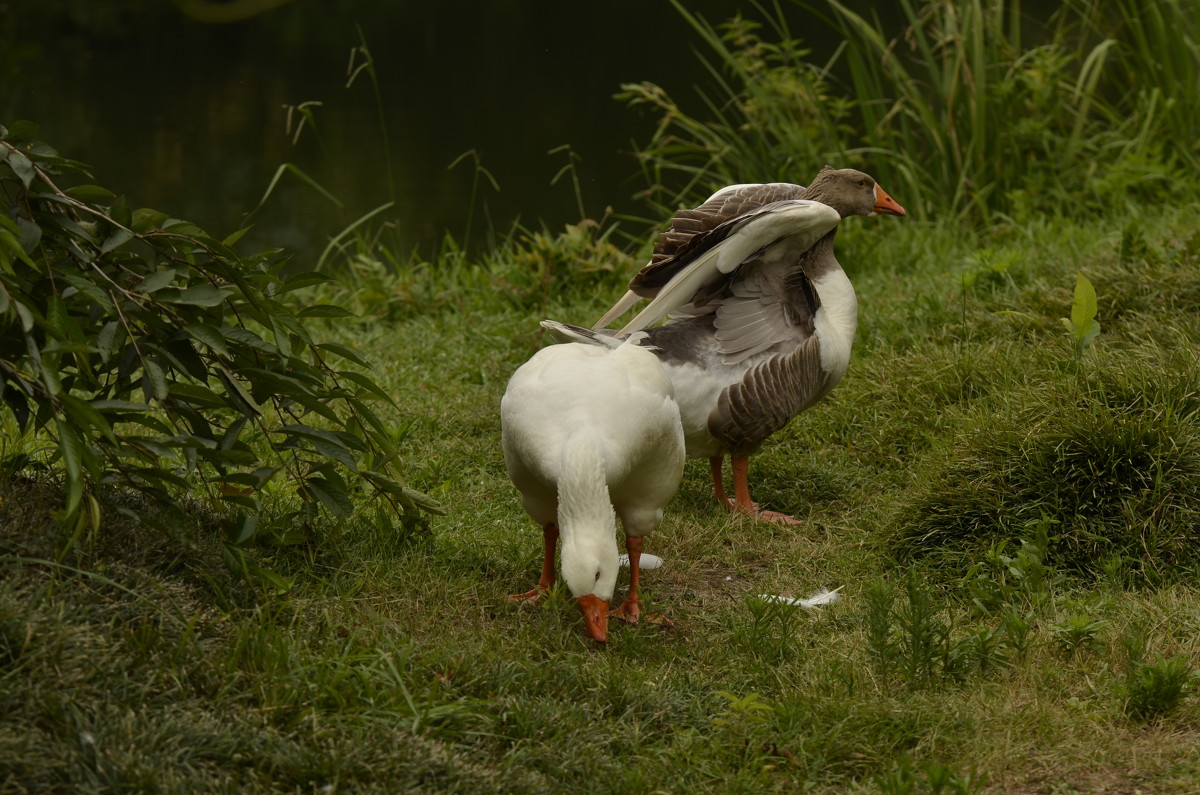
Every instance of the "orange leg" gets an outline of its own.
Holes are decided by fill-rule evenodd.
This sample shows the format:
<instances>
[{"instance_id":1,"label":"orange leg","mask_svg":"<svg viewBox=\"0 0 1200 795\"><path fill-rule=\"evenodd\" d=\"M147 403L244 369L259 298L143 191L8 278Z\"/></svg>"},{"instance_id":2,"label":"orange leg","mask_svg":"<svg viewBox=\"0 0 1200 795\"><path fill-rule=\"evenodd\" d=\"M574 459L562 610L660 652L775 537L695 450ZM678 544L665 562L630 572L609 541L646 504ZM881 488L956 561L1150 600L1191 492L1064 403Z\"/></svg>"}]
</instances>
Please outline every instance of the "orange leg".
<instances>
[{"instance_id":1,"label":"orange leg","mask_svg":"<svg viewBox=\"0 0 1200 795\"><path fill-rule=\"evenodd\" d=\"M736 502L733 509L762 520L781 524L798 525L800 521L789 515L777 512L760 510L759 506L751 500L749 491L748 478L748 457L731 456L731 461Z\"/></svg>"},{"instance_id":2,"label":"orange leg","mask_svg":"<svg viewBox=\"0 0 1200 795\"><path fill-rule=\"evenodd\" d=\"M610 615L614 615L630 623L637 623L640 616L640 608L638 598L638 588L640 581L640 559L643 543L641 537L626 536L626 550L629 558L630 574L630 586L626 597L621 606L610 611Z\"/></svg>"},{"instance_id":3,"label":"orange leg","mask_svg":"<svg viewBox=\"0 0 1200 795\"><path fill-rule=\"evenodd\" d=\"M554 569L556 546L559 535L558 527L553 523L548 523L543 527L544 539L544 555L541 575L537 584L533 590L524 593L512 595L508 598L515 600L522 600L535 601L555 584L555 573Z\"/></svg>"},{"instance_id":4,"label":"orange leg","mask_svg":"<svg viewBox=\"0 0 1200 795\"><path fill-rule=\"evenodd\" d=\"M731 510L734 508L734 504L728 497L725 491L723 480L723 456L717 455L709 458L710 467L713 481L714 494L718 502Z\"/></svg>"},{"instance_id":5,"label":"orange leg","mask_svg":"<svg viewBox=\"0 0 1200 795\"><path fill-rule=\"evenodd\" d=\"M609 615L614 615L629 623L637 623L641 615L638 593L640 582L640 558L643 547L643 538L626 535L626 549L629 558L630 574L630 587L625 599L620 607L610 611ZM659 614L648 614L644 617L651 623L658 624L671 624L669 620Z\"/></svg>"}]
</instances>

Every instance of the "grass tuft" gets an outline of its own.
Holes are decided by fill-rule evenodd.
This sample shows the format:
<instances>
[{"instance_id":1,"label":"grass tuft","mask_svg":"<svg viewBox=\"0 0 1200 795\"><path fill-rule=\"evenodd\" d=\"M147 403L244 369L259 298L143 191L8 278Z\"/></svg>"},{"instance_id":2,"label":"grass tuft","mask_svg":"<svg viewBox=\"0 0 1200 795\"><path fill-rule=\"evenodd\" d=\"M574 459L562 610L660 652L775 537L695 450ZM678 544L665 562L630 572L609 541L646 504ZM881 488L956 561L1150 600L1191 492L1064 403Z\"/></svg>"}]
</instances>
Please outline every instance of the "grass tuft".
<instances>
[{"instance_id":1,"label":"grass tuft","mask_svg":"<svg viewBox=\"0 0 1200 795\"><path fill-rule=\"evenodd\" d=\"M1144 576L1153 580L1180 576L1198 564L1196 527L1200 526L1200 428L1194 367L1185 366L1186 354L1147 361L1113 356L1095 372L1069 376L1073 389L1033 388L1006 407L988 406L986 424L978 411L978 425L957 435L945 444L918 487L898 511L893 545L899 554L969 561L997 542L1016 543L1027 525L1045 517L1056 524L1048 555L1057 567L1096 575L1104 558L1114 555L1141 562Z\"/></svg>"}]
</instances>

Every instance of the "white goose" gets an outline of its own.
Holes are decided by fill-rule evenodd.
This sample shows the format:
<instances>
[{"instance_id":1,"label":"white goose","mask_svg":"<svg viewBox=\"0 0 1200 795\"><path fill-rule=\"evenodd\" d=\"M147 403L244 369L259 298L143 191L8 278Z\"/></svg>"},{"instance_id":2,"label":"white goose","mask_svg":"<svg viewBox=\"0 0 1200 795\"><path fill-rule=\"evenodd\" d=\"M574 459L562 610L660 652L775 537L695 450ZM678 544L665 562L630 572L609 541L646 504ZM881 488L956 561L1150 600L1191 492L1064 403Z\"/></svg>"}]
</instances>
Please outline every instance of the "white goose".
<instances>
[{"instance_id":1,"label":"white goose","mask_svg":"<svg viewBox=\"0 0 1200 795\"><path fill-rule=\"evenodd\" d=\"M541 576L535 588L512 599L536 599L555 582L554 564L556 541L562 540L562 576L583 613L587 634L599 643L606 640L608 605L614 590L618 566L615 518L621 517L631 573L628 596L612 614L633 623L640 617L638 593L642 536L656 527L681 481L685 458L683 432L671 384L656 356L638 345L640 334L625 344L591 345L569 344L543 348L513 374L501 403L502 443L508 474L520 492L525 510L543 528L544 554Z\"/></svg>"},{"instance_id":2,"label":"white goose","mask_svg":"<svg viewBox=\"0 0 1200 795\"><path fill-rule=\"evenodd\" d=\"M748 459L772 433L829 393L845 374L858 321L855 291L834 255L833 243L839 221L851 215L906 214L904 209L863 172L826 166L807 187L783 183L738 185L722 188L697 209L681 211L660 238L652 259L631 281L629 292L598 321L597 330L644 298L654 299L620 331L592 331L552 321L542 323L557 339L609 344L670 315L668 323L646 331L641 343L656 352L672 382L682 417L688 456L709 458L716 497L728 508L780 523L798 523L791 515L761 509L749 498ZM728 499L722 482L723 455L731 456L735 500Z\"/></svg>"}]
</instances>

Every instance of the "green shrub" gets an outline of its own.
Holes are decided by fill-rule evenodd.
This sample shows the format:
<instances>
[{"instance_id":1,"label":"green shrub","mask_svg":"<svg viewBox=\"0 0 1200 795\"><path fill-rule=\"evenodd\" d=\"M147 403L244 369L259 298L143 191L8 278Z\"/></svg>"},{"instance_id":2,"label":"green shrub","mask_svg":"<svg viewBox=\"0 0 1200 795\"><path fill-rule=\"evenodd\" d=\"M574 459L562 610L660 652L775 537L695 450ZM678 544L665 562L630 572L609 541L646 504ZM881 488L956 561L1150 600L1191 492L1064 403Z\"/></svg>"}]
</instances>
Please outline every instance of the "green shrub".
<instances>
[{"instance_id":1,"label":"green shrub","mask_svg":"<svg viewBox=\"0 0 1200 795\"><path fill-rule=\"evenodd\" d=\"M22 121L0 131L0 383L0 399L23 431L33 431L52 440L51 464L64 477L65 504L58 518L76 529L99 528L106 493L131 488L170 512L186 510L177 501L198 494L203 505L223 521L230 561L245 564L239 548L268 529L286 538L324 514L343 521L354 512L353 491L373 489L409 532L437 506L393 477L386 427L367 402L389 396L359 369L367 364L348 346L315 340L304 323L310 318L348 315L335 305L296 306L285 301L293 291L329 278L315 273L286 274L287 257L277 250L242 256L233 249L238 234L220 241L191 224L150 209L131 210L123 198L90 183L61 188L60 181L87 182L88 171L35 139L36 125Z\"/></svg>"},{"instance_id":2,"label":"green shrub","mask_svg":"<svg viewBox=\"0 0 1200 795\"><path fill-rule=\"evenodd\" d=\"M1187 695L1193 676L1192 664L1183 657L1159 657L1153 662L1131 662L1124 682L1119 686L1118 691L1124 713L1135 720L1148 721L1161 717L1175 710Z\"/></svg>"},{"instance_id":3,"label":"green shrub","mask_svg":"<svg viewBox=\"0 0 1200 795\"><path fill-rule=\"evenodd\" d=\"M1060 650L1068 654L1077 654L1087 651L1096 651L1103 647L1103 643L1099 636L1105 626L1104 622L1089 615L1077 613L1069 613L1057 621L1049 624L1049 628Z\"/></svg>"}]
</instances>

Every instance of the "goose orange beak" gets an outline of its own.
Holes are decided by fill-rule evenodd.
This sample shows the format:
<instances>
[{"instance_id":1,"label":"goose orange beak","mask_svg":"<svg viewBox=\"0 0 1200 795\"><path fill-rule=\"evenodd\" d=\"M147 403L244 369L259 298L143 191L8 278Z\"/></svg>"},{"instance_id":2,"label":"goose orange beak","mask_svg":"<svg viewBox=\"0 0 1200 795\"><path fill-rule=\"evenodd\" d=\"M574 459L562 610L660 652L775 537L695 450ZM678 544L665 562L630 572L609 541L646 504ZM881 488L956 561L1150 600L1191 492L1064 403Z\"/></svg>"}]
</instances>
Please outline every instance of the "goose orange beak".
<instances>
[{"instance_id":1,"label":"goose orange beak","mask_svg":"<svg viewBox=\"0 0 1200 795\"><path fill-rule=\"evenodd\" d=\"M907 214L903 207L896 202L892 197L877 184L875 188L876 202L873 208L874 212L880 214L889 214L899 216L904 216Z\"/></svg>"},{"instance_id":2,"label":"goose orange beak","mask_svg":"<svg viewBox=\"0 0 1200 795\"><path fill-rule=\"evenodd\" d=\"M608 602L593 594L588 594L576 600L583 615L585 624L585 630L589 637L600 643L605 643L608 611Z\"/></svg>"}]
</instances>

